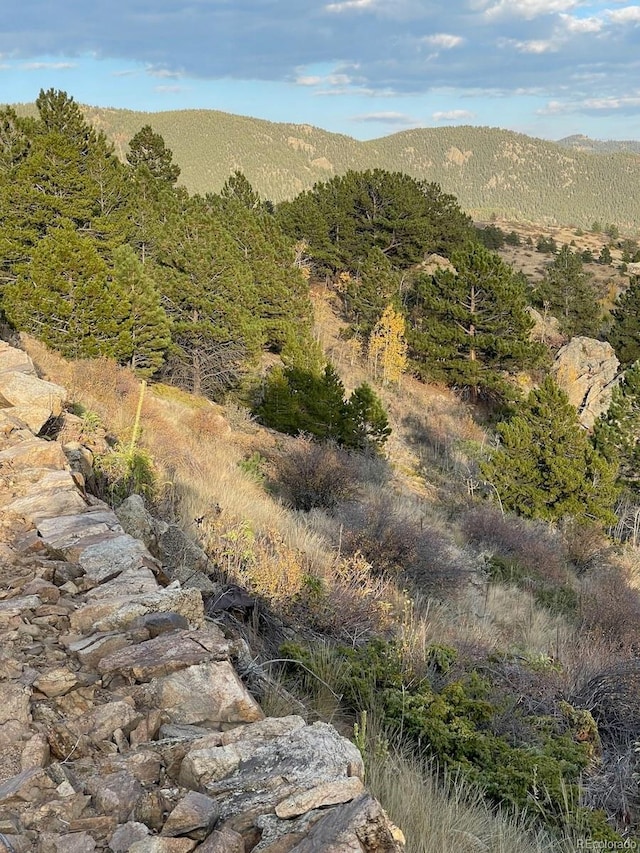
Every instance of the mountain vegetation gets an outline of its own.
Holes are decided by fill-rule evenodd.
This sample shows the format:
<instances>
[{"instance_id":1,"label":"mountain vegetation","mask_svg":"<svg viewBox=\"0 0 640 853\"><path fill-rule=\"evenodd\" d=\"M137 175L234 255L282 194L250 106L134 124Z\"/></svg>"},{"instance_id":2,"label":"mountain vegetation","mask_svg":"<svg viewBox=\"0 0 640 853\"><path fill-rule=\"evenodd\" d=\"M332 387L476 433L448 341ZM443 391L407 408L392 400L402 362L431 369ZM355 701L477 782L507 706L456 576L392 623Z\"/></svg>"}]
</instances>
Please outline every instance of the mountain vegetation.
<instances>
[{"instance_id":1,"label":"mountain vegetation","mask_svg":"<svg viewBox=\"0 0 640 853\"><path fill-rule=\"evenodd\" d=\"M92 489L115 504L137 489L157 514L190 530L229 583L254 603L247 619L210 610L232 636L258 645L260 658L317 718L332 719L352 733L381 789L400 766L421 793L431 785L451 802L451 778L465 791L455 808L468 829L452 829L442 849L457 849L471 831L471 813L486 815L478 846L491 850L575 850L589 842L624 844L640 834L638 792L640 597L637 589L640 504L635 473L638 434L637 279L616 300L594 288L583 255L541 233L536 250L542 272L534 282L496 253L523 245L516 230L504 238L497 226L477 230L455 195L419 172L425 136L413 131L371 145L390 159L394 139L405 145L392 166L333 167L287 200L291 170L317 152L316 130L300 128L284 148L247 132L244 149L221 148L207 163L226 173L217 190L188 188L178 143L146 114L135 129L126 123L138 114L104 113L120 123L117 151L97 121L64 92L40 92L33 115L7 107L0 111L0 307L5 336L28 333L41 370L74 389L74 421L88 443L99 429L106 436ZM576 334L609 335L627 370L592 435L581 427L575 408L546 372L556 346L534 340L533 304L556 316L561 342ZM268 144L282 153L281 194L264 195L238 155ZM553 206L554 193L577 163L550 144L537 203ZM483 149L445 156L471 186L492 181L464 171L495 138L487 130ZM510 163L533 163L536 144L508 135ZM399 824L429 810L408 799L392 816ZM604 200L587 218L630 224L602 211L615 195L595 185ZM408 849L425 851L432 831L425 818ZM344 137L332 140L334 153L370 149ZM504 198L526 198L530 190L514 178ZM612 251L635 252L609 226ZM210 115L193 113L199 135L206 132ZM146 404L137 385L142 379L152 387ZM493 840L485 825L503 827Z\"/></svg>"},{"instance_id":2,"label":"mountain vegetation","mask_svg":"<svg viewBox=\"0 0 640 853\"><path fill-rule=\"evenodd\" d=\"M426 128L404 131L379 139L363 142L307 125L276 123L209 110L172 111L149 113L84 106L83 112L92 127L105 133L122 161L127 157L129 141L146 125L163 138L181 167L180 181L192 193L219 192L230 174L240 169L261 197L276 202L293 198L314 185L350 171L382 170L403 173L422 181L439 183L445 193L454 195L467 213L483 219L493 213L508 218L589 226L595 221L614 222L626 230L638 228L640 216L632 188L640 182L640 164L637 148L630 144L591 146L586 151L580 146L554 143L497 128L481 127ZM33 105L15 105L21 115L34 113Z\"/></svg>"}]
</instances>

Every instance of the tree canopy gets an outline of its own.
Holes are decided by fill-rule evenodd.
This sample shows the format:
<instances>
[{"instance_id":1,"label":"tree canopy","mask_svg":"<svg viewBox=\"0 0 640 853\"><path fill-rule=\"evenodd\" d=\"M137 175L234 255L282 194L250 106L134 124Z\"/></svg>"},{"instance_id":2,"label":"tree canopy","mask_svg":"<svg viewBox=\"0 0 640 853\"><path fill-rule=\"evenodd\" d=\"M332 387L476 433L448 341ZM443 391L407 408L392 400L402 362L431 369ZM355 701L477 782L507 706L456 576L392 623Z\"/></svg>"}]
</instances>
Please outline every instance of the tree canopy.
<instances>
[{"instance_id":1,"label":"tree canopy","mask_svg":"<svg viewBox=\"0 0 640 853\"><path fill-rule=\"evenodd\" d=\"M579 253L574 253L566 243L555 256L553 261L546 269L544 279L538 287L536 293L537 301L559 319L562 332L569 338L578 335L594 337L598 334L602 320L602 311L599 304L597 291L593 283L593 277L583 270L583 260Z\"/></svg>"},{"instance_id":2,"label":"tree canopy","mask_svg":"<svg viewBox=\"0 0 640 853\"><path fill-rule=\"evenodd\" d=\"M453 386L469 389L473 395L505 393L505 375L539 362L543 354L543 348L528 339L533 323L526 309L527 302L525 282L499 256L478 244L469 244L464 248L453 252L451 258L455 271L441 267L432 274L417 272L406 295L407 315L407 339L412 367L418 375L444 381Z\"/></svg>"},{"instance_id":3,"label":"tree canopy","mask_svg":"<svg viewBox=\"0 0 640 853\"><path fill-rule=\"evenodd\" d=\"M280 203L275 214L284 231L294 238L306 240L317 271L336 273L343 269L355 274L371 251L377 249L385 255L393 266L403 268L422 260L426 254L435 252L448 255L452 249L466 239L471 239L475 233L470 219L461 210L454 197L443 192L437 184L418 181L403 173L377 169L363 172L350 171L327 182L318 184L292 201Z\"/></svg>"},{"instance_id":4,"label":"tree canopy","mask_svg":"<svg viewBox=\"0 0 640 853\"><path fill-rule=\"evenodd\" d=\"M49 89L37 98L38 118L21 120L11 108L0 109L0 275L2 312L16 328L28 330L68 355L108 355L148 376L160 372L187 388L220 397L254 363L263 348L279 352L292 364L298 358L306 363L316 350L311 334L311 308L306 280L297 266L293 241L285 235L240 172L231 176L224 195L201 198L175 186L180 171L162 137L147 124L131 138L126 164L120 161L103 135L93 129L74 100L64 92Z\"/></svg>"},{"instance_id":5,"label":"tree canopy","mask_svg":"<svg viewBox=\"0 0 640 853\"><path fill-rule=\"evenodd\" d=\"M567 395L556 385L552 378L547 377L540 387L531 391L526 401L512 418L499 424L497 430L500 443L481 467L482 474L500 500L502 507L526 517L554 521L568 515L580 520L596 520L611 524L614 520L613 507L617 493L616 483L617 465L609 461L594 448L587 434L580 426L576 410L569 402Z\"/></svg>"}]
</instances>

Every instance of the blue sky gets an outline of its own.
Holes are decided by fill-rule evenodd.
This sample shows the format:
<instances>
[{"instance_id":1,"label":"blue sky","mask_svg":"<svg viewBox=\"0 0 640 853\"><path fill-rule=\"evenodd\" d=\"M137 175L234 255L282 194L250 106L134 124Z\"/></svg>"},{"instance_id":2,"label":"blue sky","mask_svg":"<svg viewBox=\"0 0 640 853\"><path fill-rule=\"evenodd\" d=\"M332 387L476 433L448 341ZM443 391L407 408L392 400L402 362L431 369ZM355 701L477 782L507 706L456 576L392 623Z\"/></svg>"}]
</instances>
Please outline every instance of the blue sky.
<instances>
[{"instance_id":1,"label":"blue sky","mask_svg":"<svg viewBox=\"0 0 640 853\"><path fill-rule=\"evenodd\" d=\"M613 0L607 3L585 0L339 0L92 0L19 0L4 7L0 35L0 103L33 101L41 88L62 88L81 103L148 111L207 108L273 120L307 123L364 140L408 128L469 124L508 128L552 140L578 132L600 139L640 139L640 5Z\"/></svg>"}]
</instances>

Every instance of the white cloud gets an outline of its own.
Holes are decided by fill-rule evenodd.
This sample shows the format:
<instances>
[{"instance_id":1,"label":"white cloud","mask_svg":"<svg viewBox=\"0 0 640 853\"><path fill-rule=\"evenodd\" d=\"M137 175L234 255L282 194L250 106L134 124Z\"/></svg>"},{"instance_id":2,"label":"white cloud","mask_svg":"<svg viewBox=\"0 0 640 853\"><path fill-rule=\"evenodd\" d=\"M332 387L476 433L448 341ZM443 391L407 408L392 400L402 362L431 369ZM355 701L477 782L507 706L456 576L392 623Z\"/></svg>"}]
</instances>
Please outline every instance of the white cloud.
<instances>
[{"instance_id":1,"label":"white cloud","mask_svg":"<svg viewBox=\"0 0 640 853\"><path fill-rule=\"evenodd\" d=\"M185 88L179 85L159 85L154 87L154 91L160 93L177 94L185 91Z\"/></svg>"},{"instance_id":2,"label":"white cloud","mask_svg":"<svg viewBox=\"0 0 640 853\"><path fill-rule=\"evenodd\" d=\"M181 72L164 68L156 68L148 67L145 72L151 76L163 79L169 78L170 79L174 79L179 78L183 76Z\"/></svg>"},{"instance_id":3,"label":"white cloud","mask_svg":"<svg viewBox=\"0 0 640 853\"><path fill-rule=\"evenodd\" d=\"M630 111L635 113L640 106L640 92L627 95L578 99L573 101L564 101L555 100L551 101L544 107L536 112L540 115L549 115L553 116L576 113L591 113L600 114Z\"/></svg>"},{"instance_id":4,"label":"white cloud","mask_svg":"<svg viewBox=\"0 0 640 853\"><path fill-rule=\"evenodd\" d=\"M303 86L315 86L320 84L323 82L324 78L320 76L302 75L304 76L298 76L295 80L295 84Z\"/></svg>"},{"instance_id":5,"label":"white cloud","mask_svg":"<svg viewBox=\"0 0 640 853\"><path fill-rule=\"evenodd\" d=\"M62 70L75 68L77 64L70 62L33 62L29 63L22 64L21 68L28 71L39 70Z\"/></svg>"},{"instance_id":6,"label":"white cloud","mask_svg":"<svg viewBox=\"0 0 640 853\"><path fill-rule=\"evenodd\" d=\"M554 52L558 50L558 43L554 40L531 40L529 41L513 42L513 46L518 52L528 54L541 54Z\"/></svg>"},{"instance_id":7,"label":"white cloud","mask_svg":"<svg viewBox=\"0 0 640 853\"><path fill-rule=\"evenodd\" d=\"M447 111L437 111L431 114L433 121L453 121L470 120L474 118L475 114L470 111L458 109Z\"/></svg>"},{"instance_id":8,"label":"white cloud","mask_svg":"<svg viewBox=\"0 0 640 853\"><path fill-rule=\"evenodd\" d=\"M528 20L542 16L557 13L565 12L580 5L579 0L498 0L498 2L485 9L484 14L488 19L500 16L521 17Z\"/></svg>"},{"instance_id":9,"label":"white cloud","mask_svg":"<svg viewBox=\"0 0 640 853\"><path fill-rule=\"evenodd\" d=\"M570 15L564 14L560 14L560 19L566 30L570 33L576 34L585 33L596 33L601 31L604 25L602 18L592 16L584 18L580 18Z\"/></svg>"},{"instance_id":10,"label":"white cloud","mask_svg":"<svg viewBox=\"0 0 640 853\"><path fill-rule=\"evenodd\" d=\"M370 122L377 122L398 125L414 125L418 124L418 120L404 113L392 111L381 111L352 116L351 120L357 122L365 123Z\"/></svg>"},{"instance_id":11,"label":"white cloud","mask_svg":"<svg viewBox=\"0 0 640 853\"><path fill-rule=\"evenodd\" d=\"M326 6L325 10L330 12L339 13L351 10L359 10L371 8L375 5L376 0L343 0L343 2L331 3Z\"/></svg>"},{"instance_id":12,"label":"white cloud","mask_svg":"<svg viewBox=\"0 0 640 853\"><path fill-rule=\"evenodd\" d=\"M463 37L444 33L441 33L423 37L420 41L439 48L446 49L451 49L459 46L463 44L465 40Z\"/></svg>"},{"instance_id":13,"label":"white cloud","mask_svg":"<svg viewBox=\"0 0 640 853\"><path fill-rule=\"evenodd\" d=\"M618 10L607 10L607 15L612 22L617 23L636 23L640 22L640 6L627 6L626 8Z\"/></svg>"}]
</instances>

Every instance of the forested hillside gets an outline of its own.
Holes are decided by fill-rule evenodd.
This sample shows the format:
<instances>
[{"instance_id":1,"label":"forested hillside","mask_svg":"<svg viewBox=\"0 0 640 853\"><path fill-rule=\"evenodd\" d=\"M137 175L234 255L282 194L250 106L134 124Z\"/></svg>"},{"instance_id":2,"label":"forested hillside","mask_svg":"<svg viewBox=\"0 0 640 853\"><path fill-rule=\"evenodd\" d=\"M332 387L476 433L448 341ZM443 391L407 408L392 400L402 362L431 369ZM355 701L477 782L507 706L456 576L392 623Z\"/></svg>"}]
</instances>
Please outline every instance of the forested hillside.
<instances>
[{"instance_id":1,"label":"forested hillside","mask_svg":"<svg viewBox=\"0 0 640 853\"><path fill-rule=\"evenodd\" d=\"M622 228L636 230L640 224L640 211L633 187L640 185L640 159L635 149L592 145L587 152L580 147L552 143L496 128L478 127L431 128L406 131L366 143L306 125L280 124L208 110L171 111L153 114L85 106L86 118L113 141L120 157L125 158L128 140L147 123L166 140L182 169L181 181L192 193L218 192L235 169L243 172L262 197L276 202L291 198L319 181L354 170L379 168L404 172L419 179L438 182L446 192L455 194L464 210L483 219L492 213L535 221L589 226L594 220L617 223ZM33 113L33 107L22 105L18 112Z\"/></svg>"},{"instance_id":2,"label":"forested hillside","mask_svg":"<svg viewBox=\"0 0 640 853\"><path fill-rule=\"evenodd\" d=\"M586 843L635 843L640 832L638 654L640 646L638 437L640 433L640 286L638 241L620 234L620 210L597 235L599 254L541 233L525 250L541 257L535 278L513 268L495 249L522 246L523 236L488 223L477 229L457 197L440 183L411 175L409 167L444 158L459 178L478 156L464 148L464 128L449 138L456 149L421 148L422 132L399 134L405 155L386 168L344 168L278 204L262 195L228 154L209 153L209 166L226 172L217 192L191 192L180 184L183 163L148 117L131 129L119 128L120 154L66 92L41 91L33 116L0 109L0 318L5 338L29 332L40 369L75 390L73 417L80 436L104 438L89 487L116 506L132 492L143 494L152 510L197 538L238 603L225 617L212 599L211 611L233 638L256 644L256 668L276 666L290 714L293 693L312 718L336 720L360 747L375 788L399 825L409 824L409 853L458 849L460 835L495 853L582 849ZM576 340L595 344L620 373L587 430L553 367L559 346ZM578 174L576 163L549 144L543 169L533 140L505 135L501 154L544 185ZM317 154L315 130L300 127L280 151L284 170ZM611 267L614 253L626 286L610 289L591 269ZM386 140L364 145L333 136L337 151L370 149L391 159ZM478 152L491 150L492 131L478 132ZM582 366L566 367L570 391ZM535 198L546 209L552 189Z\"/></svg>"}]
</instances>

